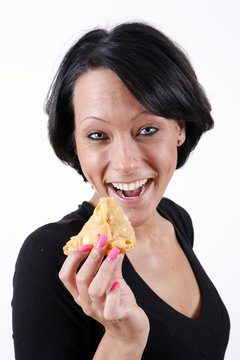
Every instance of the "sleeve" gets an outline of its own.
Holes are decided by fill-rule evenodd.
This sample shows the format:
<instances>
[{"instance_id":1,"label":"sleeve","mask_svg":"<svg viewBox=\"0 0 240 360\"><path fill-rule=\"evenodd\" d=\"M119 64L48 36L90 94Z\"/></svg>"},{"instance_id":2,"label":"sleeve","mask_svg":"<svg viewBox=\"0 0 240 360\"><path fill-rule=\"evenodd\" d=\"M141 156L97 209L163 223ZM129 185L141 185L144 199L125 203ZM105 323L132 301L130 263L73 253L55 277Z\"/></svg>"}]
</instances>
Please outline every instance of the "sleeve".
<instances>
[{"instance_id":1,"label":"sleeve","mask_svg":"<svg viewBox=\"0 0 240 360\"><path fill-rule=\"evenodd\" d=\"M16 360L68 360L91 359L100 340L96 335L93 340L91 334L93 328L102 326L94 320L88 317L83 313L81 308L75 303L72 297L58 278L58 273L64 260L64 256L62 253L62 244L56 237L56 229L46 228L35 232L27 238L21 249L17 260L16 265L13 283L14 287L12 304L13 326L13 335Z\"/></svg>"},{"instance_id":2,"label":"sleeve","mask_svg":"<svg viewBox=\"0 0 240 360\"><path fill-rule=\"evenodd\" d=\"M166 216L170 219L182 234L187 243L192 247L193 247L194 241L194 232L192 220L188 212L182 207L171 200L167 198L162 198L162 199L159 205L160 212L163 211Z\"/></svg>"},{"instance_id":3,"label":"sleeve","mask_svg":"<svg viewBox=\"0 0 240 360\"><path fill-rule=\"evenodd\" d=\"M194 240L194 230L192 220L189 214L185 209L178 205L177 206L177 211L179 215L179 221L181 222L181 226L180 226L185 238L192 248L193 248Z\"/></svg>"}]
</instances>

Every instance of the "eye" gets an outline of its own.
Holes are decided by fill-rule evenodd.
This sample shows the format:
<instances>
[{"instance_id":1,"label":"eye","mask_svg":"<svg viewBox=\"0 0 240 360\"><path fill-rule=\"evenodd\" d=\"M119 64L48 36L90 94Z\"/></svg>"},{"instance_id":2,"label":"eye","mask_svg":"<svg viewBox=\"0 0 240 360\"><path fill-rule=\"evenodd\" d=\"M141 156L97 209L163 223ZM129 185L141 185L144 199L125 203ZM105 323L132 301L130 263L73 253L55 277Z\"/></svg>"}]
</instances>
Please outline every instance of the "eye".
<instances>
[{"instance_id":1,"label":"eye","mask_svg":"<svg viewBox=\"0 0 240 360\"><path fill-rule=\"evenodd\" d=\"M138 134L136 135L140 135L151 136L157 132L158 130L158 129L154 127L149 126L147 127L146 127L140 130Z\"/></svg>"},{"instance_id":2,"label":"eye","mask_svg":"<svg viewBox=\"0 0 240 360\"><path fill-rule=\"evenodd\" d=\"M104 140L108 138L107 135L101 132L93 132L88 134L88 138L91 138L89 139L97 141L101 140Z\"/></svg>"}]
</instances>

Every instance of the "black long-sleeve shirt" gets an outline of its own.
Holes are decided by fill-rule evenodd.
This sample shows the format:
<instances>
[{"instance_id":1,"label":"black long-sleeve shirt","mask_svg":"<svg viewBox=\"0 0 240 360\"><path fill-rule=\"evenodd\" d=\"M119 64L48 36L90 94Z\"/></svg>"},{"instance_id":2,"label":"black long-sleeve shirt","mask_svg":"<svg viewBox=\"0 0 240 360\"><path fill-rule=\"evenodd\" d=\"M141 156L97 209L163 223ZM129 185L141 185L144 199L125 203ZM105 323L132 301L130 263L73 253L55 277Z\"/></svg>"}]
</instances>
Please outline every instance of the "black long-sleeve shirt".
<instances>
[{"instance_id":1,"label":"black long-sleeve shirt","mask_svg":"<svg viewBox=\"0 0 240 360\"><path fill-rule=\"evenodd\" d=\"M94 209L90 203L84 202L76 211L66 216L60 221L43 226L31 234L25 241L18 256L14 278L13 311L13 334L16 360L91 360L104 333L104 327L93 319L84 314L81 308L74 301L72 297L58 278L59 271L65 259L62 248L70 237L77 234L92 214ZM139 305L146 313L150 321L150 332L147 344L142 357L143 360L198 360L202 359L217 360L223 359L228 341L230 325L227 311L214 286L204 271L192 250L193 240L193 231L191 219L184 209L168 199L163 198L158 207L159 213L171 222L174 226L177 238L191 265L199 285L202 297L202 308L199 318L195 320L189 318L175 310L154 293L137 273L126 255L123 262L123 276L131 288Z\"/></svg>"}]
</instances>

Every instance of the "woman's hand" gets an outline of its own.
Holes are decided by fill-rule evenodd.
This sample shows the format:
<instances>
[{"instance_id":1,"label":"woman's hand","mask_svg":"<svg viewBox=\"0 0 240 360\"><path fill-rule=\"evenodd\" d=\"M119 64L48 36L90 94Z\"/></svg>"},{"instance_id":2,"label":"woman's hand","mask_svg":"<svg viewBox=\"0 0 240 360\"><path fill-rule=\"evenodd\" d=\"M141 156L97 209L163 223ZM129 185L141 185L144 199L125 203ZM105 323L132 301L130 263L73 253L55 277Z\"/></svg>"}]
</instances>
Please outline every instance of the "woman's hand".
<instances>
[{"instance_id":1,"label":"woman's hand","mask_svg":"<svg viewBox=\"0 0 240 360\"><path fill-rule=\"evenodd\" d=\"M72 295L74 299L82 308L84 312L102 324L105 328L107 337L113 339L110 341L120 342L121 345L135 343L143 342L145 347L149 331L149 322L145 313L137 304L134 296L131 290L122 277L122 267L123 255L118 255L119 251L116 247L112 249L107 258L103 261L106 246L107 238L106 234L101 234L95 248L90 245L86 245L70 254L65 261L59 274L60 279ZM79 265L87 256L86 260L77 273Z\"/></svg>"}]
</instances>

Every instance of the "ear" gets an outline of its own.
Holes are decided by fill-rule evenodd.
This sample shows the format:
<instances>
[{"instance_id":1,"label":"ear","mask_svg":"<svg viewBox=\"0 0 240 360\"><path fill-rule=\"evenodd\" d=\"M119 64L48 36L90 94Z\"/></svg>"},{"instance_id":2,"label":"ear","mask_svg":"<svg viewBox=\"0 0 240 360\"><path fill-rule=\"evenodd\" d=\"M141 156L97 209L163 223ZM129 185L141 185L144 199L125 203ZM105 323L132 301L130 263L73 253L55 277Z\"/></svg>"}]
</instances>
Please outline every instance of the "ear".
<instances>
[{"instance_id":1,"label":"ear","mask_svg":"<svg viewBox=\"0 0 240 360\"><path fill-rule=\"evenodd\" d=\"M186 137L186 132L185 121L181 119L177 121L177 146L181 146L185 141Z\"/></svg>"}]
</instances>

